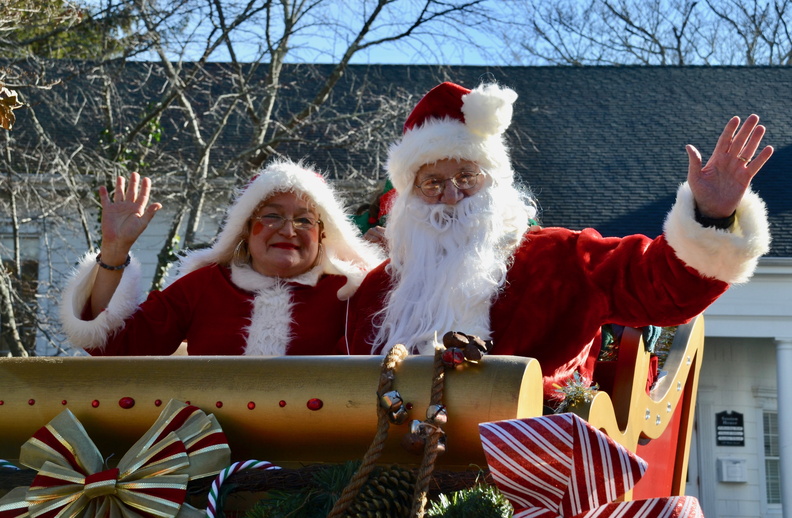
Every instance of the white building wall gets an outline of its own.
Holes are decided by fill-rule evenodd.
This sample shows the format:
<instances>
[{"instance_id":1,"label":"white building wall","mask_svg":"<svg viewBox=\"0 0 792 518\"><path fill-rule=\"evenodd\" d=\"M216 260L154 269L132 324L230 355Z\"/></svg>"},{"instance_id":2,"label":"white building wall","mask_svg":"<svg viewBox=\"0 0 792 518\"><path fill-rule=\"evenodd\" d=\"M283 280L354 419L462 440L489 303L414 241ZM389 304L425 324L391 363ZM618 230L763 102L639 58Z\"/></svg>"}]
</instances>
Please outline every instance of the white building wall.
<instances>
[{"instance_id":1,"label":"white building wall","mask_svg":"<svg viewBox=\"0 0 792 518\"><path fill-rule=\"evenodd\" d=\"M705 516L713 518L749 517L792 518L792 390L779 390L778 372L792 373L792 361L782 353L792 337L792 258L762 259L753 279L749 283L732 288L705 312L705 352L700 381L697 411L695 454L691 457L693 480L689 481L690 491L701 499ZM762 414L763 410L778 411L781 464L782 499L786 506L766 504ZM715 414L726 409L744 414L746 447L715 446ZM719 458L744 458L748 482L743 483L718 482L716 469Z\"/></svg>"},{"instance_id":2,"label":"white building wall","mask_svg":"<svg viewBox=\"0 0 792 518\"><path fill-rule=\"evenodd\" d=\"M690 480L691 485L698 483L698 493L705 515L709 518L735 518L767 516L765 502L762 415L761 409L764 404L768 410L775 410L776 373L775 368L775 343L769 339L745 338L710 338L705 339L705 351L700 378L696 417L697 458L691 458L691 462L697 462L698 481ZM733 411L743 415L745 431L745 446L716 446L716 414L724 411ZM745 462L745 482L720 482L717 469L719 459ZM776 506L775 512L780 514L780 506Z\"/></svg>"}]
</instances>

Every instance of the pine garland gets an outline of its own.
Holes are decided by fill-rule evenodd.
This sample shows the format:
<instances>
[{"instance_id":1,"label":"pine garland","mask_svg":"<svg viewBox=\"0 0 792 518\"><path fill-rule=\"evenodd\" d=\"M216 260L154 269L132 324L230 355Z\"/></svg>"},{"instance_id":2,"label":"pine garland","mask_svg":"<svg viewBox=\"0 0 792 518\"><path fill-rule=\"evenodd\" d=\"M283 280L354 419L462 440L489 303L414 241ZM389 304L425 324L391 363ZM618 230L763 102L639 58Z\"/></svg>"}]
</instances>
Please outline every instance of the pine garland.
<instances>
[{"instance_id":1,"label":"pine garland","mask_svg":"<svg viewBox=\"0 0 792 518\"><path fill-rule=\"evenodd\" d=\"M584 377L575 371L573 379L567 380L563 386L555 385L557 393L563 398L555 409L555 413L562 413L567 411L572 407L577 407L590 402L599 390L599 385Z\"/></svg>"},{"instance_id":2,"label":"pine garland","mask_svg":"<svg viewBox=\"0 0 792 518\"><path fill-rule=\"evenodd\" d=\"M427 512L427 517L460 518L474 517L479 518L509 518L513 516L513 507L498 489L494 486L480 484L471 488L458 491L448 496L444 494L439 495L438 499L430 507Z\"/></svg>"},{"instance_id":3,"label":"pine garland","mask_svg":"<svg viewBox=\"0 0 792 518\"><path fill-rule=\"evenodd\" d=\"M315 472L309 485L300 489L288 490L272 490L243 516L247 518L326 518L340 494L359 466L360 460L336 465L329 465ZM513 514L513 509L508 501L495 486L482 481L487 477L482 473L475 484L471 487L448 493L441 493L431 499L426 513L427 517L443 517L510 518ZM377 473L395 468L379 467ZM383 513L375 514L371 516L388 516ZM351 510L350 515L358 514Z\"/></svg>"},{"instance_id":4,"label":"pine garland","mask_svg":"<svg viewBox=\"0 0 792 518\"><path fill-rule=\"evenodd\" d=\"M261 500L246 514L244 518L272 518L288 516L292 518L326 518L341 493L360 465L360 461L351 461L344 464L332 465L315 473L309 486L297 491L270 491L265 499Z\"/></svg>"}]
</instances>

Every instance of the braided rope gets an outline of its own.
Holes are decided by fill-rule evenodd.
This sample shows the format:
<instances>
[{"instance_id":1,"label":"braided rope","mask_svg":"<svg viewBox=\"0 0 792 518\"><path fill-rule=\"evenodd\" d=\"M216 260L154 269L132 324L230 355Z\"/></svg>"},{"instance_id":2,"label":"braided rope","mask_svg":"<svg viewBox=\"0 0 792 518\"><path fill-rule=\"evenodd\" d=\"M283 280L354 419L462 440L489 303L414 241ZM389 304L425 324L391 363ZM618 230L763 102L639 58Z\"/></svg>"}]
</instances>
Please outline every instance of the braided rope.
<instances>
[{"instance_id":1,"label":"braided rope","mask_svg":"<svg viewBox=\"0 0 792 518\"><path fill-rule=\"evenodd\" d=\"M345 488L329 514L327 518L339 518L346 512L351 505L373 470L376 462L382 452L390 424L387 414L387 410L378 402L377 406L378 424L377 432L363 459L359 468ZM402 344L395 344L384 358L377 393L379 395L391 390L394 378L393 369L409 354Z\"/></svg>"},{"instance_id":2,"label":"braided rope","mask_svg":"<svg viewBox=\"0 0 792 518\"><path fill-rule=\"evenodd\" d=\"M427 501L428 490L435 462L439 454L438 445L442 435L441 430L437 430L426 439L423 458L417 476L413 498L413 504L410 517L423 518ZM434 367L430 405L442 404L444 387L445 369L442 358L444 348L436 345L435 352Z\"/></svg>"},{"instance_id":3,"label":"braided rope","mask_svg":"<svg viewBox=\"0 0 792 518\"><path fill-rule=\"evenodd\" d=\"M206 514L207 518L214 518L217 511L217 501L219 493L219 489L228 477L237 472L247 469L253 469L268 470L279 469L281 468L265 461L248 460L244 462L238 462L231 465L220 472L212 483L208 497L208 505L206 509Z\"/></svg>"},{"instance_id":4,"label":"braided rope","mask_svg":"<svg viewBox=\"0 0 792 518\"><path fill-rule=\"evenodd\" d=\"M5 460L1 459L0 460L0 469L5 469L18 470L22 469Z\"/></svg>"}]
</instances>

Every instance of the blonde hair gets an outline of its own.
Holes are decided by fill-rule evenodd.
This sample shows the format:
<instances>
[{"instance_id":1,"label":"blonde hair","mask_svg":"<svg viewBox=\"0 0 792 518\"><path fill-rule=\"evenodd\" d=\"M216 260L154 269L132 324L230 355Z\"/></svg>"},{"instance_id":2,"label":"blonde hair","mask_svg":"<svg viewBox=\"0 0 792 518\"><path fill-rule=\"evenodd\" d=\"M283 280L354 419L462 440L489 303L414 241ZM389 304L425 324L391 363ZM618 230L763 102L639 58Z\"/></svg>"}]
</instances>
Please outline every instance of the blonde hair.
<instances>
[{"instance_id":1,"label":"blonde hair","mask_svg":"<svg viewBox=\"0 0 792 518\"><path fill-rule=\"evenodd\" d=\"M250 264L251 259L248 247L248 241L252 227L252 216L258 212L271 199L278 194L290 193L307 203L309 210L313 212L319 221L319 241L321 244L321 236L323 229L322 215L317 209L318 206L308 194L295 189L286 189L270 192L267 197L260 202L251 212L246 223L241 228L236 240L238 244L233 250L229 250L222 254L218 258L217 264L223 266L229 266L233 263L239 266ZM245 259L240 262L239 249L244 249Z\"/></svg>"}]
</instances>

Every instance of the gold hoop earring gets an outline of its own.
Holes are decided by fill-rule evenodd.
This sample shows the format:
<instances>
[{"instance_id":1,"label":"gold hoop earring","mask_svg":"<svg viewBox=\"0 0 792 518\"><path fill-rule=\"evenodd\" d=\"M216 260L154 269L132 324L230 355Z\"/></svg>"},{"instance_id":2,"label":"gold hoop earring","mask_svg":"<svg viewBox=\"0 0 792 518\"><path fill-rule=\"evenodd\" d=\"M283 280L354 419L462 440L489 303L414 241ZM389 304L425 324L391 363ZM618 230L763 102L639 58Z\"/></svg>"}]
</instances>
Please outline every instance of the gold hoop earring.
<instances>
[{"instance_id":1,"label":"gold hoop earring","mask_svg":"<svg viewBox=\"0 0 792 518\"><path fill-rule=\"evenodd\" d=\"M322 243L320 242L318 246L318 249L316 259L311 267L312 270L314 268L323 262L323 258L324 248Z\"/></svg>"},{"instance_id":2,"label":"gold hoop earring","mask_svg":"<svg viewBox=\"0 0 792 518\"><path fill-rule=\"evenodd\" d=\"M250 264L250 256L249 251L247 248L247 243L243 238L237 245L234 250L232 258L233 263L237 266L246 266ZM242 251L244 246L244 258Z\"/></svg>"}]
</instances>

